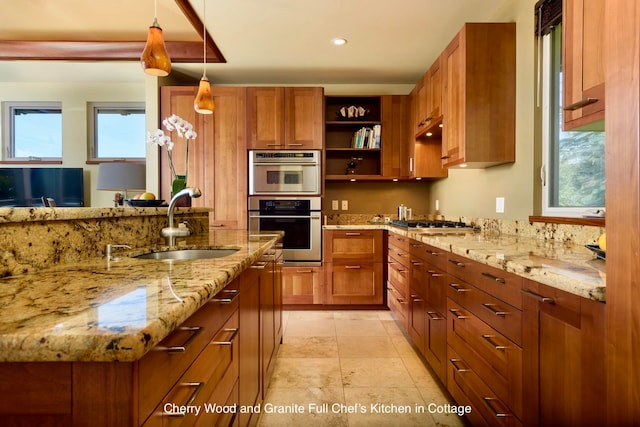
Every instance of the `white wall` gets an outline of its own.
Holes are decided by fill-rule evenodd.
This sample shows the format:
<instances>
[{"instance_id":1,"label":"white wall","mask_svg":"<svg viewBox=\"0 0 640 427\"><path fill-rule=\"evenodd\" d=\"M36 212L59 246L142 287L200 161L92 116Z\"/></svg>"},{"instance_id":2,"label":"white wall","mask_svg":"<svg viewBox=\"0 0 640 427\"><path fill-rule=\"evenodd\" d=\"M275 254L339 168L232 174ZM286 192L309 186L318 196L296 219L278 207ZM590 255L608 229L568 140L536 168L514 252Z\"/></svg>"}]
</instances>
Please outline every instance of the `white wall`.
<instances>
[{"instance_id":1,"label":"white wall","mask_svg":"<svg viewBox=\"0 0 640 427\"><path fill-rule=\"evenodd\" d=\"M147 105L157 106L157 87L156 78L149 76L145 82L145 75L141 72L140 83L44 83L40 82L22 83L13 82L9 83L0 82L0 102L11 101L56 101L62 103L62 120L63 164L50 166L79 167L85 169L85 206L108 207L113 205L113 192L96 190L98 164L86 164L88 156L88 119L87 104L91 102L147 102ZM157 107L150 110L147 106L147 125L150 130L156 128ZM150 174L157 176L157 166L148 168L147 182ZM157 160L157 150L147 150L152 152L147 156ZM1 165L5 167L28 167L27 163L19 165ZM148 188L157 193L157 177L155 183ZM4 135L2 127L0 123L0 132ZM149 104L149 96L153 102Z\"/></svg>"}]
</instances>

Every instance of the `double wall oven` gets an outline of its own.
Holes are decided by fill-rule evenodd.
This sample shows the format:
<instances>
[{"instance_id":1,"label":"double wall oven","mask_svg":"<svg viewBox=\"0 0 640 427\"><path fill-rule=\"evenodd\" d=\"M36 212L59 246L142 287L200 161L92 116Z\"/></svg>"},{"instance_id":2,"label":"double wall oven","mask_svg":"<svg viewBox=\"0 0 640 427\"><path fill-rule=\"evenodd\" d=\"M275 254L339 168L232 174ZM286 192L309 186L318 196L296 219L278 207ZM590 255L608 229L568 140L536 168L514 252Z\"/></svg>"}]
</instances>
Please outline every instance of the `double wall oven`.
<instances>
[{"instance_id":1,"label":"double wall oven","mask_svg":"<svg viewBox=\"0 0 640 427\"><path fill-rule=\"evenodd\" d=\"M254 150L249 152L249 194L248 207L250 232L284 231L283 248L283 258L285 263L308 264L320 264L322 256L321 183L320 150L288 150L284 151L264 150Z\"/></svg>"}]
</instances>

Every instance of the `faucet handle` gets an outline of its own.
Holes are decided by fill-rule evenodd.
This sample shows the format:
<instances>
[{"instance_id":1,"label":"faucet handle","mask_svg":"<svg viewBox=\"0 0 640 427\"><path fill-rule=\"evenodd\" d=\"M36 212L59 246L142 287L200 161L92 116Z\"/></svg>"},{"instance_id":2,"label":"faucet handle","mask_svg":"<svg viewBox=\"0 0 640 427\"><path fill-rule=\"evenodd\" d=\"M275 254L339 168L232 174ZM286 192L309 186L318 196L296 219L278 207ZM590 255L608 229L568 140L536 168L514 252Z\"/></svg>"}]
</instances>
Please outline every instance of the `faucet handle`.
<instances>
[{"instance_id":1,"label":"faucet handle","mask_svg":"<svg viewBox=\"0 0 640 427\"><path fill-rule=\"evenodd\" d=\"M105 253L106 251L106 259L109 261L115 260L112 256L112 250L118 248L128 249L132 249L132 247L128 245L124 244L108 244L107 243Z\"/></svg>"}]
</instances>

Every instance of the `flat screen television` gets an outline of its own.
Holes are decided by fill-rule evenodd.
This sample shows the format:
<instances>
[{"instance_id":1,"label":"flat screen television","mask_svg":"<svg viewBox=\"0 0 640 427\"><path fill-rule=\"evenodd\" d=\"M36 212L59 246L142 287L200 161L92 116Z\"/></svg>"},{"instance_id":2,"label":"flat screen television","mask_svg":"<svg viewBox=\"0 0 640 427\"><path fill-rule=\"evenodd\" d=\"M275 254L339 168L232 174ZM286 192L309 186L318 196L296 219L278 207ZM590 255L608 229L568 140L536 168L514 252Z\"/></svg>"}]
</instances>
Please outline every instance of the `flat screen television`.
<instances>
[{"instance_id":1,"label":"flat screen television","mask_svg":"<svg viewBox=\"0 0 640 427\"><path fill-rule=\"evenodd\" d=\"M83 168L42 168L38 167L26 168L0 168L0 207L43 207L42 197L54 198L57 207L84 207L84 199Z\"/></svg>"}]
</instances>

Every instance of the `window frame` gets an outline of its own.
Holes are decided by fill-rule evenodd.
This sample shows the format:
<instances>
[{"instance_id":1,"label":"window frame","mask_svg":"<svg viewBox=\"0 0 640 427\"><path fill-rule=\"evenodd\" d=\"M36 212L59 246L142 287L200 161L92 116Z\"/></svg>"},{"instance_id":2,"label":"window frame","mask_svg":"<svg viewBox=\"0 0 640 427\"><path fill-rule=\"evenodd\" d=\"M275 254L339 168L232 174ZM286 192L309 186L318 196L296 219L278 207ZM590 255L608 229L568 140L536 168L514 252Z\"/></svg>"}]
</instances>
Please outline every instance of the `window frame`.
<instances>
[{"instance_id":1,"label":"window frame","mask_svg":"<svg viewBox=\"0 0 640 427\"><path fill-rule=\"evenodd\" d=\"M554 180L554 175L550 169L553 164L549 157L556 154L553 150L553 145L558 126L563 125L552 119L552 102L557 102L558 97L562 95L556 91L560 85L555 73L555 64L561 61L562 49L562 36L555 29L541 37L542 48L541 99L542 115L541 120L542 164L540 172L541 180L541 211L543 216L552 217L578 218L604 216L605 206L595 207L561 207L551 206L552 198L550 194L553 185L558 185Z\"/></svg>"},{"instance_id":2,"label":"window frame","mask_svg":"<svg viewBox=\"0 0 640 427\"><path fill-rule=\"evenodd\" d=\"M88 125L87 132L87 164L98 164L104 162L110 162L114 161L138 163L142 162L146 162L146 156L138 157L97 157L98 150L97 125L97 115L99 109L126 110L142 110L144 116L146 113L145 102L89 102L87 105ZM146 145L144 138L140 141L145 147Z\"/></svg>"},{"instance_id":3,"label":"window frame","mask_svg":"<svg viewBox=\"0 0 640 427\"><path fill-rule=\"evenodd\" d=\"M3 129L2 136L2 152L0 156L0 163L7 164L61 164L64 156L64 143L63 132L64 120L62 106L62 102L58 101L4 101L2 104L2 125ZM46 156L39 156L19 157L15 155L15 138L14 111L17 109L31 109L36 110L40 109L47 110L59 110L61 125L60 144L61 156L48 157Z\"/></svg>"}]
</instances>

